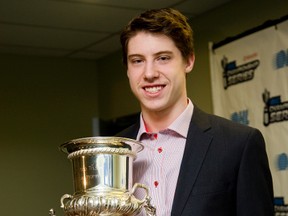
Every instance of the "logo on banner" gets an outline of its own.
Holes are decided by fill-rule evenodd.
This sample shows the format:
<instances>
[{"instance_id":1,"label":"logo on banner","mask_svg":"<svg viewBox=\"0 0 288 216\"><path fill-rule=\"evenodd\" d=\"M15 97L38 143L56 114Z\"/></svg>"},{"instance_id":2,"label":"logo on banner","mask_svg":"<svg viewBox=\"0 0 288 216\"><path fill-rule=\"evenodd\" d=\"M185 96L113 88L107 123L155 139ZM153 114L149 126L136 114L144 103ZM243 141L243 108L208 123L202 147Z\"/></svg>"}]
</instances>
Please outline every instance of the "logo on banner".
<instances>
[{"instance_id":1,"label":"logo on banner","mask_svg":"<svg viewBox=\"0 0 288 216\"><path fill-rule=\"evenodd\" d=\"M274 197L274 202L275 212L275 216L280 215L278 216L283 215L283 216L287 215L288 209L288 205L285 205L284 198L285 197Z\"/></svg>"},{"instance_id":2,"label":"logo on banner","mask_svg":"<svg viewBox=\"0 0 288 216\"><path fill-rule=\"evenodd\" d=\"M240 110L242 111L232 113L230 119L235 122L246 125L249 125L248 112L248 110Z\"/></svg>"},{"instance_id":3,"label":"logo on banner","mask_svg":"<svg viewBox=\"0 0 288 216\"><path fill-rule=\"evenodd\" d=\"M224 56L222 60L221 61L221 65L223 69L223 81L224 89L226 89L230 86L249 81L253 79L254 77L255 69L259 66L260 62L259 60L254 60L247 63L241 65L237 65L235 60L230 62L228 62L228 58Z\"/></svg>"},{"instance_id":4,"label":"logo on banner","mask_svg":"<svg viewBox=\"0 0 288 216\"><path fill-rule=\"evenodd\" d=\"M282 153L278 155L277 162L277 168L279 171L283 171L288 169L288 157L286 153Z\"/></svg>"},{"instance_id":5,"label":"logo on banner","mask_svg":"<svg viewBox=\"0 0 288 216\"><path fill-rule=\"evenodd\" d=\"M276 69L281 69L285 67L288 67L288 48L285 52L285 50L280 50L280 51L276 53L275 57L275 61L274 64Z\"/></svg>"},{"instance_id":6,"label":"logo on banner","mask_svg":"<svg viewBox=\"0 0 288 216\"><path fill-rule=\"evenodd\" d=\"M267 126L272 123L282 122L283 121L287 121L288 119L288 101L282 102L281 100L281 96L278 96L270 97L270 92L265 89L264 93L262 95L263 100L265 104L264 111L263 123L266 127Z\"/></svg>"}]
</instances>

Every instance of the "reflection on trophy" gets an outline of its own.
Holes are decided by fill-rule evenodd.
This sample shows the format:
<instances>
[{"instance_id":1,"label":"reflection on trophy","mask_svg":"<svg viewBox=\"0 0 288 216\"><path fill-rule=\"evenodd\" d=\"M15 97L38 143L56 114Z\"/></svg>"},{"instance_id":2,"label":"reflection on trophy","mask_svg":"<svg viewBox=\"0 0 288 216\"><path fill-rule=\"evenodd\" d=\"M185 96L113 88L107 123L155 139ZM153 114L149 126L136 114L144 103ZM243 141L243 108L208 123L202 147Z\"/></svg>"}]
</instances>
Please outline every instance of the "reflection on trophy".
<instances>
[{"instance_id":1,"label":"reflection on trophy","mask_svg":"<svg viewBox=\"0 0 288 216\"><path fill-rule=\"evenodd\" d=\"M139 152L143 149L143 145L135 140L119 137L90 137L86 138L75 139L65 143L60 146L61 151L66 152L72 163L74 182L74 195L65 194L61 197L61 208L63 208L65 216L119 216L123 215L128 216L137 215L143 208L148 216L156 216L156 209L150 203L149 190L145 185L138 183L133 184L133 161ZM133 195L136 189L145 190L146 195L140 200ZM51 208L49 215L55 216L55 212Z\"/></svg>"}]
</instances>

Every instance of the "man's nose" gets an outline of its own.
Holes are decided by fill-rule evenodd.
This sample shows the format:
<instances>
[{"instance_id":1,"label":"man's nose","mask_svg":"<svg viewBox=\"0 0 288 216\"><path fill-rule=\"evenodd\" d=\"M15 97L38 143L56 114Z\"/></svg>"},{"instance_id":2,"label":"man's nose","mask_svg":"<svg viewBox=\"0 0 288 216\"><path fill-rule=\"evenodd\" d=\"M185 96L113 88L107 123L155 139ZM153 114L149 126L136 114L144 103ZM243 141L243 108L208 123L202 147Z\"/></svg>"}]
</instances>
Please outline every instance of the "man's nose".
<instances>
[{"instance_id":1,"label":"man's nose","mask_svg":"<svg viewBox=\"0 0 288 216\"><path fill-rule=\"evenodd\" d=\"M153 63L147 63L144 70L144 75L145 79L153 79L159 77L159 73L157 69Z\"/></svg>"}]
</instances>

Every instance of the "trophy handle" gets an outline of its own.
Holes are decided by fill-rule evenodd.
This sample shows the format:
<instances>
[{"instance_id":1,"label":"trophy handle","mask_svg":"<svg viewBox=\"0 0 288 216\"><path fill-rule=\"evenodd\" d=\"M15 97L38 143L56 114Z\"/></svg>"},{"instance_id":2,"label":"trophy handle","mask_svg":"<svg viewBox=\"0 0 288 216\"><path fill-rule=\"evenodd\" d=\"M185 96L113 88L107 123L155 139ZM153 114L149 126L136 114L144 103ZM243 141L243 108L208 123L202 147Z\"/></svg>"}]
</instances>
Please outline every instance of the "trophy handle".
<instances>
[{"instance_id":1,"label":"trophy handle","mask_svg":"<svg viewBox=\"0 0 288 216\"><path fill-rule=\"evenodd\" d=\"M149 190L147 186L143 184L137 183L135 183L131 191L131 196L134 193L137 188L141 188L145 190L146 194L146 196L141 200L139 200L140 205L141 204L145 203L144 206L145 212L146 210L146 215L149 216L156 216L156 208L150 203L151 199L151 197L149 195Z\"/></svg>"},{"instance_id":2,"label":"trophy handle","mask_svg":"<svg viewBox=\"0 0 288 216\"><path fill-rule=\"evenodd\" d=\"M64 208L65 207L64 202L65 199L67 199L71 200L73 198L72 195L66 194L64 194L61 198L60 203L61 201L61 206L59 207Z\"/></svg>"},{"instance_id":3,"label":"trophy handle","mask_svg":"<svg viewBox=\"0 0 288 216\"><path fill-rule=\"evenodd\" d=\"M139 203L142 203L140 204L144 203L149 195L149 190L147 186L143 184L137 183L135 183L131 190L130 194L133 195L137 188L141 188L145 190L146 194L144 198L141 200L139 200Z\"/></svg>"}]
</instances>

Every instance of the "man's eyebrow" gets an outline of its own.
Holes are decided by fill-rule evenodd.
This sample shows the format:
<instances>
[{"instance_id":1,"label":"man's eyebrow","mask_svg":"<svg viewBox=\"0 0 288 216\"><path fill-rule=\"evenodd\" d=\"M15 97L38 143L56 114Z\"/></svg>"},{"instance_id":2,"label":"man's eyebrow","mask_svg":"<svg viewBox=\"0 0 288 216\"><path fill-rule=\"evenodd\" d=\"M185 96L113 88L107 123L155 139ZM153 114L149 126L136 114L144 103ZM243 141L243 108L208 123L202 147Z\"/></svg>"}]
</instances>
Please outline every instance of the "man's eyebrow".
<instances>
[{"instance_id":1,"label":"man's eyebrow","mask_svg":"<svg viewBox=\"0 0 288 216\"><path fill-rule=\"evenodd\" d=\"M154 56L157 56L163 54L171 54L174 52L167 50L163 50L165 51L160 51L154 54Z\"/></svg>"},{"instance_id":2,"label":"man's eyebrow","mask_svg":"<svg viewBox=\"0 0 288 216\"><path fill-rule=\"evenodd\" d=\"M127 56L128 58L139 57L144 56L140 54L131 54Z\"/></svg>"},{"instance_id":3,"label":"man's eyebrow","mask_svg":"<svg viewBox=\"0 0 288 216\"><path fill-rule=\"evenodd\" d=\"M174 52L167 50L162 50L164 51L160 51L153 54L153 56L158 56L164 54L171 54ZM137 57L141 57L144 55L140 54L131 54L126 57L130 58Z\"/></svg>"}]
</instances>

